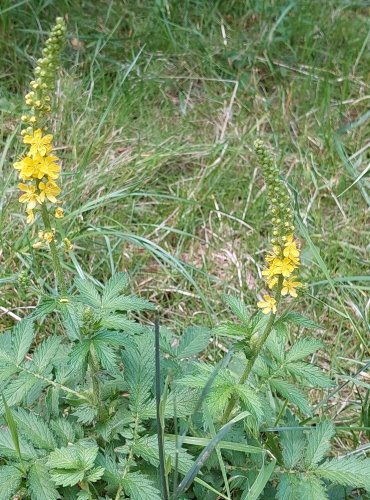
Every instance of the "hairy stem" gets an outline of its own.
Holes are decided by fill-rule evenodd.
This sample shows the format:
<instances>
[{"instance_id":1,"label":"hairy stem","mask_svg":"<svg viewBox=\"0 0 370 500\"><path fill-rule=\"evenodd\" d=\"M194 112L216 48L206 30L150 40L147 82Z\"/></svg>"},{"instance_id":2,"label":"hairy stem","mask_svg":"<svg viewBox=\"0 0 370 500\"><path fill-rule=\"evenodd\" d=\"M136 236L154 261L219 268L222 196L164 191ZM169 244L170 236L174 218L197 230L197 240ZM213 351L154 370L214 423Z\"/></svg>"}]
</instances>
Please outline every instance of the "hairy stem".
<instances>
[{"instance_id":1,"label":"hairy stem","mask_svg":"<svg viewBox=\"0 0 370 500\"><path fill-rule=\"evenodd\" d=\"M61 265L60 258L54 239L49 243L50 247L50 250L55 271L57 279L57 285L59 285L60 290L63 295L67 294L67 289ZM41 203L41 214L44 225L47 232L52 230L48 211L45 203Z\"/></svg>"},{"instance_id":2,"label":"hairy stem","mask_svg":"<svg viewBox=\"0 0 370 500\"><path fill-rule=\"evenodd\" d=\"M270 316L268 321L251 358L249 359L242 375L240 379L239 384L244 384L248 378L253 368L255 363L263 348L271 332L275 322L276 317L276 313L272 313ZM231 413L238 402L238 398L235 394L230 400L222 418L221 422L223 423L227 422ZM283 282L283 278L284 277L280 276L277 286L275 296L276 303L276 307L278 307L280 301Z\"/></svg>"}]
</instances>

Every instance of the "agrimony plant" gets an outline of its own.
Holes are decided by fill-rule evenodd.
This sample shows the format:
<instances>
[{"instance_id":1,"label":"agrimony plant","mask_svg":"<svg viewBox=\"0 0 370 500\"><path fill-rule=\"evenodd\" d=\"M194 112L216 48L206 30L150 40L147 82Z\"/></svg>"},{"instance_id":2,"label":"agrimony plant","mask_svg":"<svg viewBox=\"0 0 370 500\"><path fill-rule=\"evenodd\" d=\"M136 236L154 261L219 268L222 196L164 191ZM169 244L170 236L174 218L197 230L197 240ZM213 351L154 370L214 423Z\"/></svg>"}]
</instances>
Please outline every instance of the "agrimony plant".
<instances>
[{"instance_id":1,"label":"agrimony plant","mask_svg":"<svg viewBox=\"0 0 370 500\"><path fill-rule=\"evenodd\" d=\"M370 461L353 455L342 458L327 458L336 429L329 419L318 421L307 397L309 388L326 390L332 386L331 379L306 359L322 347L322 343L308 336L288 345L288 329L297 325L309 329L318 326L298 313L281 310L286 296L296 298L301 284L295 274L299 268L299 246L294 236L293 216L288 193L271 156L260 141L255 142L256 152L265 175L273 226L270 254L266 257L267 267L263 274L270 292L257 304L258 312L251 317L249 307L238 297L225 296L225 300L237 320L222 324L212 332L202 327L188 327L179 338L163 326L158 334L160 353L155 348L153 329L136 321L140 313L154 313L155 307L150 302L127 292L130 282L127 273L117 273L104 284L77 277L67 286L62 270L59 250L71 246L68 240L60 241L52 220L64 217L58 200L60 168L57 157L52 154L52 135L48 133L47 117L52 110L54 81L66 28L63 19L58 19L39 61L26 101L29 111L21 118L26 126L22 133L28 151L15 165L22 181L20 202L26 204L27 222L38 224L40 214L43 225L36 248L49 247L60 293L44 296L32 314L0 337L0 410L3 425L0 429L0 499L19 498L37 500L77 499L148 500L195 498L214 499L220 498L302 500L351 497L351 488L370 490ZM215 366L198 355L206 349L212 333L231 339L231 351ZM162 396L156 399L155 384Z\"/></svg>"}]
</instances>

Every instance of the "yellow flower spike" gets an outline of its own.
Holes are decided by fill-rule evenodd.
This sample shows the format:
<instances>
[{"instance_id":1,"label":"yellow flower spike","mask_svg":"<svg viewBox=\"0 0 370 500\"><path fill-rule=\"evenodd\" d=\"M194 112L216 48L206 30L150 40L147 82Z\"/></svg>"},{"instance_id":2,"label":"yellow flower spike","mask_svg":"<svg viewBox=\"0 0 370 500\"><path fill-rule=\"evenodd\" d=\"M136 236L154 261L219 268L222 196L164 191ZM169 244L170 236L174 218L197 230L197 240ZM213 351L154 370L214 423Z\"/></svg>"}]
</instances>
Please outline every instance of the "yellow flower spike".
<instances>
[{"instance_id":1,"label":"yellow flower spike","mask_svg":"<svg viewBox=\"0 0 370 500\"><path fill-rule=\"evenodd\" d=\"M39 186L40 193L37 198L37 200L40 204L45 202L46 199L53 203L57 203L57 201L58 201L56 197L60 194L61 190L54 181L47 181L46 183L42 182L40 182L38 188Z\"/></svg>"},{"instance_id":2,"label":"yellow flower spike","mask_svg":"<svg viewBox=\"0 0 370 500\"><path fill-rule=\"evenodd\" d=\"M264 314L268 314L272 311L274 315L275 314L277 309L276 306L276 300L272 297L268 295L263 295L264 300L257 303L257 307L261 309Z\"/></svg>"},{"instance_id":3,"label":"yellow flower spike","mask_svg":"<svg viewBox=\"0 0 370 500\"><path fill-rule=\"evenodd\" d=\"M64 212L63 208L59 207L56 210L54 215L56 219L57 218L60 219L64 217Z\"/></svg>"},{"instance_id":4,"label":"yellow flower spike","mask_svg":"<svg viewBox=\"0 0 370 500\"><path fill-rule=\"evenodd\" d=\"M42 134L42 129L38 129L33 132L33 135L24 135L23 142L30 145L29 155L34 157L37 153L44 157L51 149L51 142L53 138L52 134L48 134L44 136Z\"/></svg>"},{"instance_id":5,"label":"yellow flower spike","mask_svg":"<svg viewBox=\"0 0 370 500\"><path fill-rule=\"evenodd\" d=\"M24 192L24 194L20 196L19 201L22 203L27 203L27 210L31 210L35 208L36 206L38 197L36 191L36 186L32 185L28 185L21 182L18 186L20 190Z\"/></svg>"},{"instance_id":6,"label":"yellow flower spike","mask_svg":"<svg viewBox=\"0 0 370 500\"><path fill-rule=\"evenodd\" d=\"M293 239L293 235L289 235L286 239L286 241L284 245L283 253L284 257L296 259L299 257L300 253L296 245L296 243Z\"/></svg>"},{"instance_id":7,"label":"yellow flower spike","mask_svg":"<svg viewBox=\"0 0 370 500\"><path fill-rule=\"evenodd\" d=\"M296 288L301 287L302 283L298 281L293 281L297 278L294 276L292 276L288 279L284 279L283 283L283 287L281 293L284 296L288 294L295 298L297 295Z\"/></svg>"}]
</instances>

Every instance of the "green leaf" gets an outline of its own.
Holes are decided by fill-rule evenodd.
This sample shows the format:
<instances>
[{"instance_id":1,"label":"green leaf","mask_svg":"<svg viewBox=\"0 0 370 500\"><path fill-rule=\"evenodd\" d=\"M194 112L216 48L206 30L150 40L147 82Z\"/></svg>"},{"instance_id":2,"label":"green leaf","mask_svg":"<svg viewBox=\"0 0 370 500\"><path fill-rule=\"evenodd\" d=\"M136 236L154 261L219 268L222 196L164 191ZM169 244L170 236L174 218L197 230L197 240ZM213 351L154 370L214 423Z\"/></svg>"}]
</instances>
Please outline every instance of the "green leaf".
<instances>
[{"instance_id":1,"label":"green leaf","mask_svg":"<svg viewBox=\"0 0 370 500\"><path fill-rule=\"evenodd\" d=\"M50 478L48 469L42 463L38 462L34 462L31 466L29 470L27 482L27 486L29 491L31 495L31 500L56 500L62 498L58 492L55 487L55 485Z\"/></svg>"},{"instance_id":2,"label":"green leaf","mask_svg":"<svg viewBox=\"0 0 370 500\"><path fill-rule=\"evenodd\" d=\"M57 449L49 455L47 465L50 469L50 476L57 485L68 486L72 486L83 480L86 472L93 468L98 452L98 447L95 442L81 441L80 443Z\"/></svg>"},{"instance_id":3,"label":"green leaf","mask_svg":"<svg viewBox=\"0 0 370 500\"><path fill-rule=\"evenodd\" d=\"M95 334L92 338L93 341L104 342L108 344L112 344L114 346L124 346L130 342L130 336L122 332L117 331L103 330Z\"/></svg>"},{"instance_id":4,"label":"green leaf","mask_svg":"<svg viewBox=\"0 0 370 500\"><path fill-rule=\"evenodd\" d=\"M313 476L307 476L307 475L303 477L301 482L298 487L297 492L300 496L299 495L299 499L322 500L328 500L328 497L325 486L319 479Z\"/></svg>"},{"instance_id":5,"label":"green leaf","mask_svg":"<svg viewBox=\"0 0 370 500\"><path fill-rule=\"evenodd\" d=\"M8 429L0 428L0 456L4 458L14 459L17 460L19 456L14 444L10 431ZM19 442L20 451L21 455L24 460L31 460L37 458L37 454L33 447L20 437Z\"/></svg>"},{"instance_id":6,"label":"green leaf","mask_svg":"<svg viewBox=\"0 0 370 500\"><path fill-rule=\"evenodd\" d=\"M176 415L177 418L183 418L193 414L197 405L199 397L199 393L188 389L176 389L171 392L167 398L164 411L164 418L172 418ZM151 418L156 418L156 405L155 399L151 399L141 411L140 416L142 419Z\"/></svg>"},{"instance_id":7,"label":"green leaf","mask_svg":"<svg viewBox=\"0 0 370 500\"><path fill-rule=\"evenodd\" d=\"M315 469L313 473L318 476L332 482L332 483L355 488L365 488L366 490L370 490L370 458L363 459L355 456L349 456L351 457L339 458L335 458L326 461Z\"/></svg>"},{"instance_id":8,"label":"green leaf","mask_svg":"<svg viewBox=\"0 0 370 500\"><path fill-rule=\"evenodd\" d=\"M75 304L71 303L65 304L59 304L59 308L61 312L63 324L69 339L72 341L79 339L80 335L80 321L77 314Z\"/></svg>"},{"instance_id":9,"label":"green leaf","mask_svg":"<svg viewBox=\"0 0 370 500\"><path fill-rule=\"evenodd\" d=\"M185 330L180 339L177 351L177 356L180 358L186 358L194 356L206 348L208 344L210 336L210 331L207 329L199 327L190 327Z\"/></svg>"},{"instance_id":10,"label":"green leaf","mask_svg":"<svg viewBox=\"0 0 370 500\"><path fill-rule=\"evenodd\" d=\"M323 329L323 326L320 325L309 319L298 313L294 312L288 312L279 320L286 322L292 322L300 326L310 329Z\"/></svg>"},{"instance_id":11,"label":"green leaf","mask_svg":"<svg viewBox=\"0 0 370 500\"><path fill-rule=\"evenodd\" d=\"M237 317L240 321L246 325L248 325L250 320L250 315L246 306L242 299L239 297L235 297L228 295L223 295L223 298L226 303L231 310Z\"/></svg>"},{"instance_id":12,"label":"green leaf","mask_svg":"<svg viewBox=\"0 0 370 500\"><path fill-rule=\"evenodd\" d=\"M327 452L328 452L331 446L330 442L331 438L335 435L335 428L331 421L324 421L315 428L308 433L307 434L308 444L305 455L305 460L304 460L306 468L311 468L319 463Z\"/></svg>"},{"instance_id":13,"label":"green leaf","mask_svg":"<svg viewBox=\"0 0 370 500\"><path fill-rule=\"evenodd\" d=\"M154 345L154 336L152 332L147 332L142 335L135 338L135 345L128 347L122 355L123 362L125 368L124 377L128 385L130 396L130 406L133 412L139 412L144 408L145 404L149 397L154 381L155 364Z\"/></svg>"},{"instance_id":14,"label":"green leaf","mask_svg":"<svg viewBox=\"0 0 370 500\"><path fill-rule=\"evenodd\" d=\"M108 316L103 316L101 322L101 326L108 329L121 330L131 334L139 334L143 332L143 328L140 324L135 321L128 319L125 315L121 314L111 314Z\"/></svg>"},{"instance_id":15,"label":"green leaf","mask_svg":"<svg viewBox=\"0 0 370 500\"><path fill-rule=\"evenodd\" d=\"M183 474L186 474L192 466L194 462L193 457L183 448L176 449L176 444L174 441L166 439L164 443L165 457L170 460L171 466L173 469L177 465L179 472ZM156 468L159 466L159 462L158 439L156 434L151 436L145 436L136 441L133 448L134 455L142 458ZM119 452L119 448L115 450Z\"/></svg>"},{"instance_id":16,"label":"green leaf","mask_svg":"<svg viewBox=\"0 0 370 500\"><path fill-rule=\"evenodd\" d=\"M86 476L86 481L92 482L96 482L97 481L104 475L105 469L102 467L96 467L92 469L91 469L87 475Z\"/></svg>"},{"instance_id":17,"label":"green leaf","mask_svg":"<svg viewBox=\"0 0 370 500\"><path fill-rule=\"evenodd\" d=\"M129 277L127 273L119 272L112 276L107 282L104 289L102 296L102 302L105 303L109 302L113 298L121 293L121 291L127 288L129 284Z\"/></svg>"},{"instance_id":18,"label":"green leaf","mask_svg":"<svg viewBox=\"0 0 370 500\"><path fill-rule=\"evenodd\" d=\"M291 428L293 429L288 429L280 433L280 441L283 449L282 454L285 466L289 469L293 469L300 461L303 455L304 450L306 445L306 441L304 431L299 429L295 429ZM288 420L289 426L299 427L298 421L292 416Z\"/></svg>"},{"instance_id":19,"label":"green leaf","mask_svg":"<svg viewBox=\"0 0 370 500\"><path fill-rule=\"evenodd\" d=\"M215 335L225 336L234 338L237 337L245 337L249 334L249 330L247 330L245 326L241 326L233 323L231 322L227 322L218 326L211 331Z\"/></svg>"},{"instance_id":20,"label":"green leaf","mask_svg":"<svg viewBox=\"0 0 370 500\"><path fill-rule=\"evenodd\" d=\"M263 410L261 402L255 390L245 384L237 384L234 386L234 390L240 398L244 404L247 410L259 420L263 417Z\"/></svg>"},{"instance_id":21,"label":"green leaf","mask_svg":"<svg viewBox=\"0 0 370 500\"><path fill-rule=\"evenodd\" d=\"M79 422L83 424L89 424L93 422L97 416L97 408L92 407L87 404L83 404L79 406L73 411L72 415L76 417Z\"/></svg>"},{"instance_id":22,"label":"green leaf","mask_svg":"<svg viewBox=\"0 0 370 500\"><path fill-rule=\"evenodd\" d=\"M80 294L79 300L85 304L89 305L93 308L101 308L101 299L99 294L94 285L89 281L85 279L78 278L75 279L75 285Z\"/></svg>"},{"instance_id":23,"label":"green leaf","mask_svg":"<svg viewBox=\"0 0 370 500\"><path fill-rule=\"evenodd\" d=\"M299 487L301 479L301 476L297 474L282 474L278 487L277 492L277 500L309 500L302 497L299 492Z\"/></svg>"},{"instance_id":24,"label":"green leaf","mask_svg":"<svg viewBox=\"0 0 370 500\"><path fill-rule=\"evenodd\" d=\"M155 305L148 301L148 300L131 295L131 296L122 296L111 298L107 301L102 298L102 306L105 310L120 311L134 311L155 310Z\"/></svg>"},{"instance_id":25,"label":"green leaf","mask_svg":"<svg viewBox=\"0 0 370 500\"><path fill-rule=\"evenodd\" d=\"M76 440L76 438L83 434L79 425L75 423L72 424L70 421L65 418L58 418L60 419L51 420L50 425L52 429L56 436L61 440L63 444L72 443Z\"/></svg>"},{"instance_id":26,"label":"green leaf","mask_svg":"<svg viewBox=\"0 0 370 500\"><path fill-rule=\"evenodd\" d=\"M3 393L8 405L13 406L19 404L29 393L35 384L39 384L40 380L29 373L21 373L18 377L12 380L7 386Z\"/></svg>"},{"instance_id":27,"label":"green leaf","mask_svg":"<svg viewBox=\"0 0 370 500\"><path fill-rule=\"evenodd\" d=\"M303 394L292 384L284 380L280 380L270 379L270 385L275 388L278 393L285 398L290 402L297 406L302 412L308 415L312 415L312 411L308 402Z\"/></svg>"},{"instance_id":28,"label":"green leaf","mask_svg":"<svg viewBox=\"0 0 370 500\"><path fill-rule=\"evenodd\" d=\"M28 352L32 343L34 334L33 321L27 318L17 323L13 329L12 340L13 351L15 359L17 364L19 364L23 361L25 356Z\"/></svg>"},{"instance_id":29,"label":"green leaf","mask_svg":"<svg viewBox=\"0 0 370 500\"><path fill-rule=\"evenodd\" d=\"M40 417L29 411L19 407L14 413L14 418L17 424L20 433L32 444L37 448L48 450L53 450L56 446L56 441L46 422Z\"/></svg>"},{"instance_id":30,"label":"green leaf","mask_svg":"<svg viewBox=\"0 0 370 500\"><path fill-rule=\"evenodd\" d=\"M91 341L90 339L86 340L85 339L78 342L72 349L69 354L69 365L72 370L80 370L85 371L87 366L87 361L88 355L90 351Z\"/></svg>"},{"instance_id":31,"label":"green leaf","mask_svg":"<svg viewBox=\"0 0 370 500\"><path fill-rule=\"evenodd\" d=\"M318 367L314 365L302 362L295 362L287 365L287 369L294 378L299 381L304 381L316 387L332 387L333 383L330 378L326 376L324 372Z\"/></svg>"},{"instance_id":32,"label":"green leaf","mask_svg":"<svg viewBox=\"0 0 370 500\"><path fill-rule=\"evenodd\" d=\"M97 356L103 368L104 368L112 375L118 371L117 360L116 355L113 349L108 345L104 342L100 342L94 339L92 342Z\"/></svg>"},{"instance_id":33,"label":"green leaf","mask_svg":"<svg viewBox=\"0 0 370 500\"><path fill-rule=\"evenodd\" d=\"M159 490L153 486L152 481L148 477L143 474L139 472L131 472L125 476L125 477L122 481L122 485L125 492L128 497L132 500L161 500L161 495Z\"/></svg>"},{"instance_id":34,"label":"green leaf","mask_svg":"<svg viewBox=\"0 0 370 500\"><path fill-rule=\"evenodd\" d=\"M0 466L0 496L1 500L10 500L17 492L20 487L22 478L22 472L16 467L9 465Z\"/></svg>"},{"instance_id":35,"label":"green leaf","mask_svg":"<svg viewBox=\"0 0 370 500\"><path fill-rule=\"evenodd\" d=\"M33 354L32 359L33 364L37 369L38 372L42 374L55 360L60 349L62 338L57 336L50 336L37 347Z\"/></svg>"},{"instance_id":36,"label":"green leaf","mask_svg":"<svg viewBox=\"0 0 370 500\"><path fill-rule=\"evenodd\" d=\"M303 359L312 354L318 350L323 346L322 342L314 339L303 339L294 343L291 349L287 352L286 357L286 362L290 363L296 361Z\"/></svg>"}]
</instances>

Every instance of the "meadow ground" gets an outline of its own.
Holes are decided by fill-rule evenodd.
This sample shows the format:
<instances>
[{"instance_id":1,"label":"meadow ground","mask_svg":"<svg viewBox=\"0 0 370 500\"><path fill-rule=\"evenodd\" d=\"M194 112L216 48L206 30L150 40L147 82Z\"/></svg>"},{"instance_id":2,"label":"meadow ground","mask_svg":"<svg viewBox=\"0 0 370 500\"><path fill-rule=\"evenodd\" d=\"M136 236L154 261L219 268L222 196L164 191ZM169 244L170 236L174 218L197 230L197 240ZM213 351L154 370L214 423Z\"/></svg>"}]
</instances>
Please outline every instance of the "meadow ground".
<instances>
[{"instance_id":1,"label":"meadow ground","mask_svg":"<svg viewBox=\"0 0 370 500\"><path fill-rule=\"evenodd\" d=\"M16 176L11 164L23 150L18 137L24 94L47 31L57 15L67 15L69 40L58 85L59 110L54 122L58 153L63 160L63 202L67 214L62 226L75 248L65 263L66 273L73 269L102 281L118 270L128 270L133 277L135 291L160 305L162 322L173 328L190 324L215 325L228 314L221 298L223 292L242 295L252 311L264 288L261 271L271 229L266 210L267 198L252 146L257 137L270 145L295 198L296 221L302 246L302 280L306 286L294 308L323 327L314 333L326 342L318 363L331 374L337 374L337 393L332 396L336 424L369 426L368 373L357 374L369 358L367 310L369 283L367 254L369 192L366 184L370 153L369 132L369 4L365 1L288 2L278 1L149 1L51 2L43 1L0 2L1 79L0 84L1 141L0 228L0 332L14 323L14 315L24 316L37 299L17 286L18 273L26 270L35 286L48 287L45 278L48 257L32 249L35 228L28 226L17 200ZM216 341L208 352L209 359L219 359L219 349L228 345ZM346 434L356 445L362 436Z\"/></svg>"}]
</instances>

